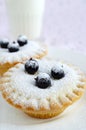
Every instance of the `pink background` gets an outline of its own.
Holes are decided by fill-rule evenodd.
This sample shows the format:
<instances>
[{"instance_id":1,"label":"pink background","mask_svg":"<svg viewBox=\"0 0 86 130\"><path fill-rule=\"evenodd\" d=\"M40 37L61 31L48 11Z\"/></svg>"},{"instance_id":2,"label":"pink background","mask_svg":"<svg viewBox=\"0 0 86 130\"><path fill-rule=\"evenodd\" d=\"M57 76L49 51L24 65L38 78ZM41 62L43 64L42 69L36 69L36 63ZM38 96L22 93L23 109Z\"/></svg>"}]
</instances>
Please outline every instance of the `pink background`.
<instances>
[{"instance_id":1,"label":"pink background","mask_svg":"<svg viewBox=\"0 0 86 130\"><path fill-rule=\"evenodd\" d=\"M41 36L39 37L42 39L50 45L56 45L54 46L65 48L74 50L79 51L86 54L86 0L46 0L45 10L44 17L42 32ZM5 0L0 0L0 37L7 37L12 33L10 32L9 31L9 26L7 13L6 8Z\"/></svg>"}]
</instances>

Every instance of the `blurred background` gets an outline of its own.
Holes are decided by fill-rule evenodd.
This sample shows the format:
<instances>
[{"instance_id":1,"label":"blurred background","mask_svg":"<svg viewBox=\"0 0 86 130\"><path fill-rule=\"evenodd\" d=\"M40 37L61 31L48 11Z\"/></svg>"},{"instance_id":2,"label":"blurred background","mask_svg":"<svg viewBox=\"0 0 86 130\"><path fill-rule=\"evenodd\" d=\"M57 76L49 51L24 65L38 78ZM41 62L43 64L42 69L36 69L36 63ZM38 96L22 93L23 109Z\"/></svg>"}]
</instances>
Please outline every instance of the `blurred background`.
<instances>
[{"instance_id":1,"label":"blurred background","mask_svg":"<svg viewBox=\"0 0 86 130\"><path fill-rule=\"evenodd\" d=\"M42 22L40 34L37 38L38 39L40 39L47 43L48 45L53 46L70 49L78 51L82 51L81 52L86 54L86 0L45 0L43 12L42 18ZM9 21L9 17L7 1L9 1L10 0L0 0L0 37L6 37L10 38L12 35L12 31L11 33L10 26L12 26ZM21 3L18 3L18 8L19 8L21 13L22 13L22 10L20 8L22 6ZM41 3L38 7L40 6L39 11L41 7ZM13 7L11 6L10 12L11 11ZM16 0L12 0L10 1L15 1ZM35 19L34 20L36 23ZM35 30L36 31L37 27ZM15 9L16 11L16 8ZM33 16L33 13L32 14ZM21 20L22 22L22 19ZM28 29L29 31L29 28Z\"/></svg>"}]
</instances>

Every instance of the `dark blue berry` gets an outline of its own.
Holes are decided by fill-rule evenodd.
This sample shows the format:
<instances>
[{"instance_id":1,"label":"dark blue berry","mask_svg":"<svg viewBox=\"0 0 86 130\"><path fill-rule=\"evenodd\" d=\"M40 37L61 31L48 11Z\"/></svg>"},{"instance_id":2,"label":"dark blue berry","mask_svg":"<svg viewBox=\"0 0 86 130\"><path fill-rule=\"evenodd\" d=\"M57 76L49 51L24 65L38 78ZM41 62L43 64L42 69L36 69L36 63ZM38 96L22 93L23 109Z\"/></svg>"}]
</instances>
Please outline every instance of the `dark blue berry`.
<instances>
[{"instance_id":1,"label":"dark blue berry","mask_svg":"<svg viewBox=\"0 0 86 130\"><path fill-rule=\"evenodd\" d=\"M28 43L28 40L26 36L20 35L17 40L18 44L21 46L23 46Z\"/></svg>"},{"instance_id":2,"label":"dark blue berry","mask_svg":"<svg viewBox=\"0 0 86 130\"><path fill-rule=\"evenodd\" d=\"M36 81L36 85L38 88L45 89L51 86L51 82L50 77L49 75L45 73L43 73L39 74L35 79Z\"/></svg>"},{"instance_id":3,"label":"dark blue berry","mask_svg":"<svg viewBox=\"0 0 86 130\"><path fill-rule=\"evenodd\" d=\"M64 71L62 71L64 70L60 68L60 69L57 67L53 67L51 70L51 76L55 79L60 79L64 77L65 75Z\"/></svg>"},{"instance_id":4,"label":"dark blue berry","mask_svg":"<svg viewBox=\"0 0 86 130\"><path fill-rule=\"evenodd\" d=\"M8 45L8 51L12 53L15 52L19 51L19 47L18 43L14 42Z\"/></svg>"},{"instance_id":5,"label":"dark blue berry","mask_svg":"<svg viewBox=\"0 0 86 130\"><path fill-rule=\"evenodd\" d=\"M8 39L2 39L4 40L0 40L0 44L1 48L5 48L6 49L7 48L9 43Z\"/></svg>"},{"instance_id":6,"label":"dark blue berry","mask_svg":"<svg viewBox=\"0 0 86 130\"><path fill-rule=\"evenodd\" d=\"M37 71L39 67L38 62L35 60L31 58L31 59L26 62L25 67L26 72L28 72L30 74L35 74Z\"/></svg>"},{"instance_id":7,"label":"dark blue berry","mask_svg":"<svg viewBox=\"0 0 86 130\"><path fill-rule=\"evenodd\" d=\"M3 41L0 39L0 47Z\"/></svg>"}]
</instances>

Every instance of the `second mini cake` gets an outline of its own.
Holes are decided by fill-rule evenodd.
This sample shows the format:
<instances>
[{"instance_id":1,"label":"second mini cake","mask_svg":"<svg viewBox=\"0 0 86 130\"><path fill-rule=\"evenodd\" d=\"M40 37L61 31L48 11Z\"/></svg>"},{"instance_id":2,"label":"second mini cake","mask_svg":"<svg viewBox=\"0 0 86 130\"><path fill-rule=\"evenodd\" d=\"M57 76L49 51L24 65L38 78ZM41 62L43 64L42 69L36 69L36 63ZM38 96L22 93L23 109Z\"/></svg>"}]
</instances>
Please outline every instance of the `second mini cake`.
<instances>
[{"instance_id":1,"label":"second mini cake","mask_svg":"<svg viewBox=\"0 0 86 130\"><path fill-rule=\"evenodd\" d=\"M18 41L13 41L11 44L8 39L6 39L0 40L0 76L4 75L2 74L4 73L10 68L14 66L15 64L23 62L31 57L40 58L41 58L46 55L47 51L42 45L37 43L38 42L33 41L29 41L26 36L19 36L17 40Z\"/></svg>"},{"instance_id":2,"label":"second mini cake","mask_svg":"<svg viewBox=\"0 0 86 130\"><path fill-rule=\"evenodd\" d=\"M29 60L24 64L19 64L10 69L8 72L6 72L1 80L2 95L9 103L17 108L19 108L29 115L38 118L50 118L60 114L61 113L70 105L81 97L84 92L86 83L86 79L81 71L75 67L68 65L67 64L52 60L40 59L42 60L32 59L32 58Z\"/></svg>"}]
</instances>

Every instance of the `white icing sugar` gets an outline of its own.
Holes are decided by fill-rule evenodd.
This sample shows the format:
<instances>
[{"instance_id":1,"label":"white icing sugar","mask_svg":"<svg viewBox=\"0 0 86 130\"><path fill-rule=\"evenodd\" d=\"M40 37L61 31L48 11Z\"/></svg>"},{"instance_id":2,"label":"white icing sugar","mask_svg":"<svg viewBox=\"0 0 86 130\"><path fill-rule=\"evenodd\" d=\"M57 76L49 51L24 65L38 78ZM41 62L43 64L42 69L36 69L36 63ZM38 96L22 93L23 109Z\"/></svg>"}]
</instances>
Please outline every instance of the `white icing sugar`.
<instances>
[{"instance_id":1,"label":"white icing sugar","mask_svg":"<svg viewBox=\"0 0 86 130\"><path fill-rule=\"evenodd\" d=\"M8 46L8 48L13 47L18 47L19 49L19 44L16 42L12 42L14 43L9 43Z\"/></svg>"},{"instance_id":2,"label":"white icing sugar","mask_svg":"<svg viewBox=\"0 0 86 130\"><path fill-rule=\"evenodd\" d=\"M6 38L4 38L3 41L3 43L9 43L9 40Z\"/></svg>"},{"instance_id":3,"label":"white icing sugar","mask_svg":"<svg viewBox=\"0 0 86 130\"><path fill-rule=\"evenodd\" d=\"M45 79L43 78L50 79L50 76L46 73L39 73L38 76L37 76L40 81L41 78Z\"/></svg>"},{"instance_id":4,"label":"white icing sugar","mask_svg":"<svg viewBox=\"0 0 86 130\"><path fill-rule=\"evenodd\" d=\"M54 66L53 68L52 66L52 70L56 73L60 71L61 72L62 72L62 68L64 67L60 66L56 67L58 66Z\"/></svg>"},{"instance_id":5,"label":"white icing sugar","mask_svg":"<svg viewBox=\"0 0 86 130\"><path fill-rule=\"evenodd\" d=\"M38 62L36 62L33 60L29 60L26 62L26 66L29 66L27 65L34 67L35 69L37 65L38 67Z\"/></svg>"},{"instance_id":6,"label":"white icing sugar","mask_svg":"<svg viewBox=\"0 0 86 130\"><path fill-rule=\"evenodd\" d=\"M0 48L0 64L4 65L2 64L7 63L21 62L26 59L27 59L36 55L40 55L40 54L45 52L45 49L41 47L41 45L34 41L28 41L28 44L24 45L25 46L20 47L20 50L14 53L11 53L7 50L9 49Z\"/></svg>"},{"instance_id":7,"label":"white icing sugar","mask_svg":"<svg viewBox=\"0 0 86 130\"><path fill-rule=\"evenodd\" d=\"M71 93L72 95L72 90L75 89L77 89L77 85L81 83L80 80L81 77L76 70L72 69L72 68L65 64L59 63L61 62L54 61L43 59L41 60L37 60L39 65L39 68L37 72L33 75L29 74L26 72L25 71L24 65L22 64L17 65L17 68L12 68L9 74L12 72L11 79L11 83L10 81L9 86L11 85L13 89L15 89L16 92L15 93L11 93L10 97L15 101L13 102L20 104L24 103L25 106L29 106L34 107L37 109L38 109L43 106L48 109L49 109L49 104L48 99L52 101L52 97L56 103L56 101L58 101L57 97L61 95L62 95L64 98L66 93ZM63 64L63 70L65 74L65 77L59 80L56 80L51 77L51 81L52 83L51 87L45 89L41 89L36 86L35 85L35 79L39 74L42 78L43 77L47 76L47 74L51 76L51 68L54 66L58 66L56 67L62 66ZM16 93L17 94L17 98L13 98L16 97ZM8 88L6 86L7 90L8 92ZM21 96L18 95L22 94L21 95Z\"/></svg>"},{"instance_id":8,"label":"white icing sugar","mask_svg":"<svg viewBox=\"0 0 86 130\"><path fill-rule=\"evenodd\" d=\"M23 41L27 40L27 37L24 35L20 35L17 40Z\"/></svg>"}]
</instances>

